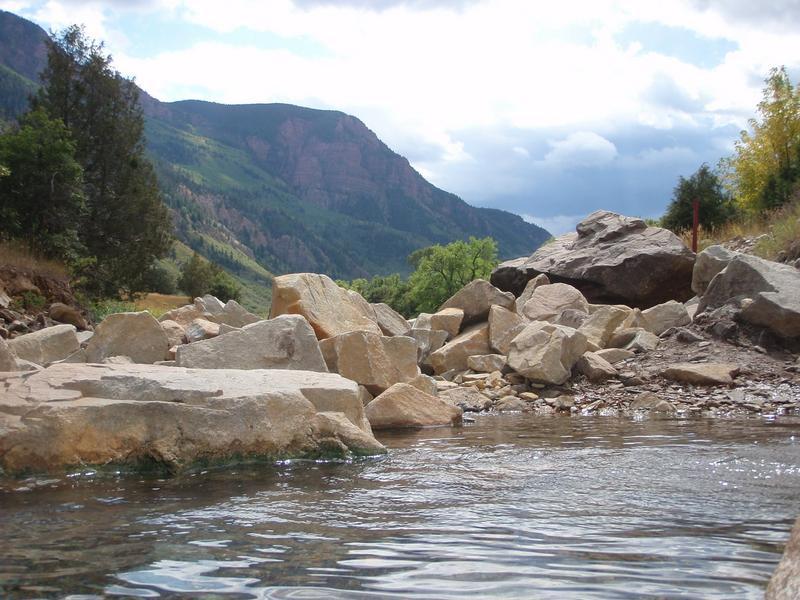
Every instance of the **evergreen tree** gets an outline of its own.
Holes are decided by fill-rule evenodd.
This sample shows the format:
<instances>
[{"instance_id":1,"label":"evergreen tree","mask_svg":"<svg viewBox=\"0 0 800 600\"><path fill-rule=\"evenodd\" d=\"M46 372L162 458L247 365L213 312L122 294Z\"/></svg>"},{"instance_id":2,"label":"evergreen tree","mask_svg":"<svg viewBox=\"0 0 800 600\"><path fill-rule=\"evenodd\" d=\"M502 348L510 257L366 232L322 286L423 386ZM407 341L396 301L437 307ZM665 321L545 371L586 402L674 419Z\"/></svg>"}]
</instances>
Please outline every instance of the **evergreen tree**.
<instances>
[{"instance_id":1,"label":"evergreen tree","mask_svg":"<svg viewBox=\"0 0 800 600\"><path fill-rule=\"evenodd\" d=\"M33 105L65 123L75 142L76 158L83 167L86 202L86 217L80 232L90 260L85 273L89 291L97 295L115 295L120 292L132 292L141 289L144 275L154 259L164 255L171 244L171 224L167 210L162 202L152 164L145 156L144 121L137 88L132 81L123 77L111 67L111 57L105 54L101 45L87 39L82 28L73 25L49 41L48 64L42 75L42 85Z\"/></svg>"},{"instance_id":2,"label":"evergreen tree","mask_svg":"<svg viewBox=\"0 0 800 600\"><path fill-rule=\"evenodd\" d=\"M49 118L44 110L36 109L22 116L18 129L0 136L0 161L7 169L6 176L0 177L0 233L3 237L24 239L36 254L72 262L83 252L78 235L85 209L82 187L82 169L75 158L75 146L68 131L61 121Z\"/></svg>"},{"instance_id":3,"label":"evergreen tree","mask_svg":"<svg viewBox=\"0 0 800 600\"><path fill-rule=\"evenodd\" d=\"M673 197L661 222L662 226L676 232L691 228L693 221L693 200L699 200L699 222L706 227L714 227L731 219L735 213L732 203L723 190L717 175L711 170L707 164L703 164L696 172L687 179L681 176L673 192Z\"/></svg>"}]
</instances>

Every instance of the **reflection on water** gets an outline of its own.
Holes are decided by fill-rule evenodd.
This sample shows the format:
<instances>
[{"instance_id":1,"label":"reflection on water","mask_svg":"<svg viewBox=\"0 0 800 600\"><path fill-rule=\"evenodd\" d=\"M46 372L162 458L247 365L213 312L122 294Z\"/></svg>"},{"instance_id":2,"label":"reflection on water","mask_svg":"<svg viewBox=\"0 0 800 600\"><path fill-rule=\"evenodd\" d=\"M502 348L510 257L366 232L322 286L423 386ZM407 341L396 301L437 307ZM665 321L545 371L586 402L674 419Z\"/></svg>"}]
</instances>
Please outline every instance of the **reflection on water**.
<instances>
[{"instance_id":1,"label":"reflection on water","mask_svg":"<svg viewBox=\"0 0 800 600\"><path fill-rule=\"evenodd\" d=\"M33 487L32 491L0 492L0 597L19 597L262 598L494 597L499 598L760 598L800 504L800 419L663 420L507 416L482 418L464 429L434 429L386 435L381 440L392 449L388 457L349 464L289 463L270 469L244 469L161 480L79 478L66 482L15 482L7 488Z\"/></svg>"}]
</instances>

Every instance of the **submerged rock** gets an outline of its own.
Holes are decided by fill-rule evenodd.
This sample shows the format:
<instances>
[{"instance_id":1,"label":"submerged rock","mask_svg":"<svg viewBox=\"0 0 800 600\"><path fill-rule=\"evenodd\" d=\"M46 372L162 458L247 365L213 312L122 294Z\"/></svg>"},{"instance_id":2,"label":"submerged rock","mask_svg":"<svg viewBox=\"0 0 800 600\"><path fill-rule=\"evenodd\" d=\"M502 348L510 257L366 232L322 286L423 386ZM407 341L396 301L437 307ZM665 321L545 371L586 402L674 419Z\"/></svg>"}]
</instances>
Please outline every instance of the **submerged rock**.
<instances>
[{"instance_id":1,"label":"submerged rock","mask_svg":"<svg viewBox=\"0 0 800 600\"><path fill-rule=\"evenodd\" d=\"M173 472L197 465L304 456L384 453L384 447L374 439L364 413L357 384L334 374L284 370L208 370L136 364L122 365L63 365L52 366L36 373L4 377L5 392L0 397L0 467L7 474L61 471L75 467L111 465L136 468L152 464Z\"/></svg>"}]
</instances>

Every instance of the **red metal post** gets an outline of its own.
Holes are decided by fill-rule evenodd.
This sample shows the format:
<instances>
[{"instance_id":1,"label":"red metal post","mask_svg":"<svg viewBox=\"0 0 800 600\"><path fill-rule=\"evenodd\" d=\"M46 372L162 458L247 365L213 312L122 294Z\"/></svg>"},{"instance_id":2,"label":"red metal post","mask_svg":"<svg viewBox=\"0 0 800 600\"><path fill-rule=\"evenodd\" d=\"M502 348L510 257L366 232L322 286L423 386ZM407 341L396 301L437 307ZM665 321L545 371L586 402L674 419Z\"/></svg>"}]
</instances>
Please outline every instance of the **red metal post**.
<instances>
[{"instance_id":1,"label":"red metal post","mask_svg":"<svg viewBox=\"0 0 800 600\"><path fill-rule=\"evenodd\" d=\"M692 238L692 251L697 253L698 247L698 238L699 216L699 200L695 199L693 202L693 215Z\"/></svg>"}]
</instances>

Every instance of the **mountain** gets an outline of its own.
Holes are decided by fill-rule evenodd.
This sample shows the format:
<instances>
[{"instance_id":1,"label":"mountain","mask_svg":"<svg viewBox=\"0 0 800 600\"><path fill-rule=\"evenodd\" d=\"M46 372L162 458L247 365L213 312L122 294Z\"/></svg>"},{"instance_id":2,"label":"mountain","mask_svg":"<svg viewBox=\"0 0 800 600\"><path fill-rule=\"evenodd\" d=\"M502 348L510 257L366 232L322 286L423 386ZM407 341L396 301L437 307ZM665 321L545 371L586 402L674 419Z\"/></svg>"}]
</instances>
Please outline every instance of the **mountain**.
<instances>
[{"instance_id":1,"label":"mountain","mask_svg":"<svg viewBox=\"0 0 800 600\"><path fill-rule=\"evenodd\" d=\"M237 273L254 276L253 266L272 272L314 271L345 279L395 272L408 273L405 257L417 248L471 236L496 238L502 258L529 254L550 236L546 231L502 210L472 207L458 197L435 187L414 170L406 159L391 150L356 117L343 113L282 104L225 105L193 100L164 103L142 92L149 153L154 160L166 201L172 209L178 237L190 247ZM0 12L0 109L7 118L19 114L46 60L44 30L12 13Z\"/></svg>"}]
</instances>

